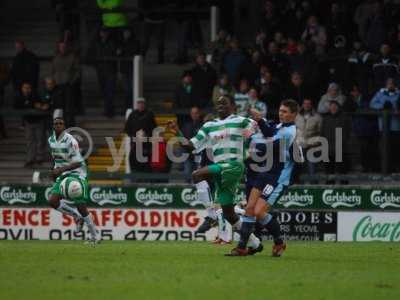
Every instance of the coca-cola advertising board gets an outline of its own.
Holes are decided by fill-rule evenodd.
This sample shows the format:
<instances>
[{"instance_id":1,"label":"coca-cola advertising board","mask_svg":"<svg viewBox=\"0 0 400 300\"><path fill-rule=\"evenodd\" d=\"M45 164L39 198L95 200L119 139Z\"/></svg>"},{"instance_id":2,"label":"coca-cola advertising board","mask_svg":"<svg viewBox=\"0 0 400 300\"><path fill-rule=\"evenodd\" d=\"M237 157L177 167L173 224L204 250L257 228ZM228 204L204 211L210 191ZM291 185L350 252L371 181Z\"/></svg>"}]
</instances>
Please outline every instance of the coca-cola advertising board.
<instances>
[{"instance_id":1,"label":"coca-cola advertising board","mask_svg":"<svg viewBox=\"0 0 400 300\"><path fill-rule=\"evenodd\" d=\"M400 213L386 212L338 212L338 241L355 241L359 242L364 241L373 241L396 242L400 241Z\"/></svg>"}]
</instances>

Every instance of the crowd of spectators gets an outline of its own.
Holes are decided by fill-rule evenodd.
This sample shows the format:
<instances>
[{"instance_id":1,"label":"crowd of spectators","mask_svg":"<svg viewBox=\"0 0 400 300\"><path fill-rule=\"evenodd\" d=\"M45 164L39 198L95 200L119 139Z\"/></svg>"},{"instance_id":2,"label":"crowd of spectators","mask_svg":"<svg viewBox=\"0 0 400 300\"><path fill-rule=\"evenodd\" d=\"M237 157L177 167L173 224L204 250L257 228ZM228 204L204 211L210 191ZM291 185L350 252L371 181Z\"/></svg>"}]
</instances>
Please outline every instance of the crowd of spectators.
<instances>
[{"instance_id":1,"label":"crowd of spectators","mask_svg":"<svg viewBox=\"0 0 400 300\"><path fill-rule=\"evenodd\" d=\"M220 30L215 41L196 56L194 67L185 71L176 93L176 103L178 108L198 107L207 112L212 111L213 104L220 95L231 95L237 103L238 113L245 116L248 109L254 106L267 114L269 120L277 119L277 110L281 99L295 99L302 108L297 120L298 137L307 152L319 146L318 137L324 137L328 142L329 162L322 164L327 174L343 174L353 168L354 157L358 157L361 170L367 172L380 172L380 156L388 154L389 171L400 172L399 158L395 155L400 149L400 119L397 113L400 105L398 49L400 51L400 4L395 1L314 1L300 0L276 1L268 0L263 2L258 24L254 31L254 40L252 44L241 45L233 30ZM379 112L383 110L389 111L388 152L382 154L379 140L383 134L383 118L369 112ZM342 131L342 162L334 162L337 155L336 133L337 128ZM307 161L306 167L308 174L315 174L316 164ZM208 63L205 59L207 55L211 58Z\"/></svg>"},{"instance_id":2,"label":"crowd of spectators","mask_svg":"<svg viewBox=\"0 0 400 300\"><path fill-rule=\"evenodd\" d=\"M54 1L53 2L60 26L60 40L52 64L51 72L42 83L38 59L20 40L16 44L17 53L10 68L0 61L0 106L2 102L4 86L10 81L14 89L16 108L30 108L43 111L63 108L68 126L73 125L75 114L84 112L80 89L81 81L81 59L95 67L104 105L104 115L113 117L118 74L123 78L126 108L131 107L132 93L132 64L126 60L118 62L115 58L130 58L137 53L146 57L154 37L157 50L157 63L165 63L165 27L170 18L156 9L195 9L211 3L220 5L222 29L218 31L217 39L209 44L204 42L197 16L177 14L174 18L180 25L178 29L176 63L186 63L190 57L188 48L199 48L194 60L194 66L184 72L177 86L174 99L177 108L190 110L195 107L205 113L211 112L216 99L222 95L230 95L236 100L239 114L246 116L249 108L259 109L270 119L274 119L281 100L290 98L296 100L303 109L298 118L299 133L306 149L319 146L309 138L321 136L331 139L335 128L340 128L344 132L343 163L326 165L327 173L346 173L351 167L349 158L355 151L353 141L358 140L360 163L364 171L379 171L379 158L381 154L377 141L385 128L382 118L375 115L359 114L366 111L387 111L397 113L399 106L399 63L397 55L400 49L400 4L393 0L337 1L295 0L276 1L272 0L251 2L260 4L257 15L241 12L241 17L256 21L257 25L249 31L250 37L237 36L235 30L236 16L229 8L236 5L243 8L243 1L207 1L191 4L181 1L144 1L142 9L149 12L143 15L144 32L142 42L138 39L125 14L117 10L124 1L96 0L98 7L102 9L101 26L94 41L84 54L77 44L80 28L74 12L81 6L77 1ZM400 149L400 119L395 113L389 116L389 142L391 171L400 171L400 159L395 155ZM31 86L33 100L22 105L21 97L25 96L23 89L26 84ZM188 115L178 115L179 122L184 125L193 121ZM21 125L33 135L32 123L24 119ZM7 136L0 117L0 138ZM315 173L315 166L310 163L308 169L310 174ZM331 147L329 156L335 155L335 147ZM29 158L27 162L35 161L41 158ZM43 116L43 125L47 122Z\"/></svg>"}]
</instances>

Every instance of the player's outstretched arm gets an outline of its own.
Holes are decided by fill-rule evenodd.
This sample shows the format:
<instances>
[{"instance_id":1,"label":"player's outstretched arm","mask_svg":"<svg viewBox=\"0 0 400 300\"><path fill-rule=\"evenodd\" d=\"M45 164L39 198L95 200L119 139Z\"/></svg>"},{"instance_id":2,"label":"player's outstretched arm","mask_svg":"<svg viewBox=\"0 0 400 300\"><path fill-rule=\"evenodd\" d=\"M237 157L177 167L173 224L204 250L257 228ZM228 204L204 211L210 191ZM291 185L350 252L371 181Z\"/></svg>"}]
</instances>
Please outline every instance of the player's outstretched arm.
<instances>
[{"instance_id":1,"label":"player's outstretched arm","mask_svg":"<svg viewBox=\"0 0 400 300\"><path fill-rule=\"evenodd\" d=\"M268 125L268 124L265 119L262 118L262 113L257 110L253 109L249 109L251 110L249 111L252 117L252 119L256 121L261 132L262 132L263 136L267 138L270 137L274 136L275 132L275 128Z\"/></svg>"},{"instance_id":2,"label":"player's outstretched arm","mask_svg":"<svg viewBox=\"0 0 400 300\"><path fill-rule=\"evenodd\" d=\"M169 123L168 121L167 127L170 131L176 135L176 136L184 138L184 137L177 124L175 121L170 121ZM178 141L179 145L187 151L190 152L191 152L196 149L195 148L193 144L190 140L186 140L183 144L181 141Z\"/></svg>"}]
</instances>

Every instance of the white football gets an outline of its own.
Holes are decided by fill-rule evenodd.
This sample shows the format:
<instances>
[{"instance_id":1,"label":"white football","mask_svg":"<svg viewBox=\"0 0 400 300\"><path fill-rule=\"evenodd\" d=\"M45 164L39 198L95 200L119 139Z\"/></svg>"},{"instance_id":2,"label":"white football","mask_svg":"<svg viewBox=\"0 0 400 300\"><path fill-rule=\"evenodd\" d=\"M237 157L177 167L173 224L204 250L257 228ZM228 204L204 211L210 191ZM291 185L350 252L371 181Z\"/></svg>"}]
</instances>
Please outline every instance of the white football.
<instances>
[{"instance_id":1,"label":"white football","mask_svg":"<svg viewBox=\"0 0 400 300\"><path fill-rule=\"evenodd\" d=\"M67 199L73 199L81 197L83 193L83 188L79 180L76 179L71 177L65 177L61 182L60 189L63 197Z\"/></svg>"}]
</instances>

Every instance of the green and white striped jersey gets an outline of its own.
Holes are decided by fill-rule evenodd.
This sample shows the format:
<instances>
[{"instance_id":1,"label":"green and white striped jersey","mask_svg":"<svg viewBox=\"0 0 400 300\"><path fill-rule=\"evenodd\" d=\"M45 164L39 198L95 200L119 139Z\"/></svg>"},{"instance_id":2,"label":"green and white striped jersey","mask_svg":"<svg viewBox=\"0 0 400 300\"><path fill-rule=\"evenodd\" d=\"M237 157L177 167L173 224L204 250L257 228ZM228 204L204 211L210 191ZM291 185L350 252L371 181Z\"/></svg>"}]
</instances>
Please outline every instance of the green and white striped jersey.
<instances>
[{"instance_id":1,"label":"green and white striped jersey","mask_svg":"<svg viewBox=\"0 0 400 300\"><path fill-rule=\"evenodd\" d=\"M196 136L190 140L195 148L195 152L199 152L207 146L207 147L211 146L213 154L213 159L214 163L218 163L228 161L243 161L245 153L244 145L245 139L243 135L244 130L250 130L254 133L256 126L256 122L250 119L233 114L222 120L217 119L207 122L201 127Z\"/></svg>"},{"instance_id":2,"label":"green and white striped jersey","mask_svg":"<svg viewBox=\"0 0 400 300\"><path fill-rule=\"evenodd\" d=\"M258 111L262 114L262 118L265 118L267 113L267 107L265 103L259 100L255 99L249 99L249 100L246 107L246 112L250 109L254 109ZM249 116L248 112L245 116L247 117Z\"/></svg>"},{"instance_id":3,"label":"green and white striped jersey","mask_svg":"<svg viewBox=\"0 0 400 300\"><path fill-rule=\"evenodd\" d=\"M49 137L48 141L50 149L54 162L54 169L68 165L72 163L78 162L82 163L80 167L73 170L67 171L61 174L64 175L71 174L77 175L84 179L87 177L87 167L85 162L79 150L79 145L75 138L71 135L67 133L61 134L57 140L54 131L53 134Z\"/></svg>"},{"instance_id":4,"label":"green and white striped jersey","mask_svg":"<svg viewBox=\"0 0 400 300\"><path fill-rule=\"evenodd\" d=\"M249 98L248 94L246 93L236 93L234 96L235 103L237 108L237 114L240 116L246 116L247 114L247 109Z\"/></svg>"}]
</instances>

